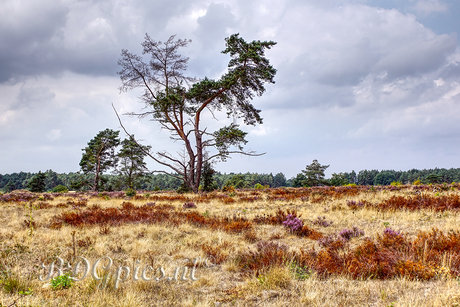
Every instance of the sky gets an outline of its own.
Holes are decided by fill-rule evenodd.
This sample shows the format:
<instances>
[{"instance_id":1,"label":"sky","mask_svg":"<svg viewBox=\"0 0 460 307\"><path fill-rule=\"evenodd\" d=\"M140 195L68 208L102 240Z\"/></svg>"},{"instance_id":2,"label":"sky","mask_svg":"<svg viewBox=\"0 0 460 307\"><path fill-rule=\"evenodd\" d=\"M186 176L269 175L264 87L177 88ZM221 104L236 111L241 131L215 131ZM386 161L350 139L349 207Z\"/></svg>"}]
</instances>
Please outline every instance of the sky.
<instances>
[{"instance_id":1,"label":"sky","mask_svg":"<svg viewBox=\"0 0 460 307\"><path fill-rule=\"evenodd\" d=\"M258 157L236 156L213 166L220 172L284 173L287 178L293 177L315 159L328 167L326 174L366 169L399 170L460 167L460 52L458 38L460 31L460 0L224 0L220 1L196 0L1 0L0 5L0 174L52 170L61 173L78 171L83 149L98 132L107 129L121 130L112 103L120 114L142 111L141 90L120 92L119 61L122 48L141 55L145 33L157 41L165 41L172 35L193 41L179 52L189 58L187 76L218 79L226 70L229 58L220 52L225 48L225 38L237 32L246 40L270 40L278 43L265 54L277 71L274 84L268 84L263 96L254 98L253 105L262 111L263 125L239 127L248 132L246 149L266 154ZM123 124L129 132L157 151L166 150L174 154L182 150L181 144L170 140L169 135L155 121L122 115ZM216 119L207 116L203 125L216 129L232 121L223 114L215 114ZM147 159L150 171L166 169ZM121 131L121 139L127 136Z\"/></svg>"}]
</instances>

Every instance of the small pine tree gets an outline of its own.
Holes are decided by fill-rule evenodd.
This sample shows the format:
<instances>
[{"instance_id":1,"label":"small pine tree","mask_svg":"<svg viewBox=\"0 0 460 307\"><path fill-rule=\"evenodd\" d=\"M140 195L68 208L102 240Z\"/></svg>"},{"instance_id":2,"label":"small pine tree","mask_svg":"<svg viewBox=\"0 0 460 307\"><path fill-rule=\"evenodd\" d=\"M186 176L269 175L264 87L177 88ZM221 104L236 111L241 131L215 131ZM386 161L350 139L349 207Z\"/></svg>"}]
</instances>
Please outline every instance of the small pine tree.
<instances>
[{"instance_id":1,"label":"small pine tree","mask_svg":"<svg viewBox=\"0 0 460 307\"><path fill-rule=\"evenodd\" d=\"M36 192L40 193L45 191L46 181L46 174L39 171L40 172L33 177L32 177L27 186L31 192Z\"/></svg>"},{"instance_id":2,"label":"small pine tree","mask_svg":"<svg viewBox=\"0 0 460 307\"><path fill-rule=\"evenodd\" d=\"M217 189L217 187L215 183L214 184L213 176L215 172L211 165L212 164L207 161L203 163L202 173L201 176L202 190L205 192L210 192Z\"/></svg>"},{"instance_id":3,"label":"small pine tree","mask_svg":"<svg viewBox=\"0 0 460 307\"><path fill-rule=\"evenodd\" d=\"M9 180L7 184L3 187L4 192L8 193L14 190L15 190L15 185L12 180Z\"/></svg>"},{"instance_id":4,"label":"small pine tree","mask_svg":"<svg viewBox=\"0 0 460 307\"><path fill-rule=\"evenodd\" d=\"M134 138L134 134L128 139L126 139L121 142L122 147L117 156L120 161L119 167L117 173L121 175L123 179L123 182L127 188L131 189L135 189L138 185L139 180L149 172L144 161L144 157L148 154L146 154L151 148L151 146L138 145Z\"/></svg>"},{"instance_id":5,"label":"small pine tree","mask_svg":"<svg viewBox=\"0 0 460 307\"><path fill-rule=\"evenodd\" d=\"M106 171L116 166L118 161L115 152L115 148L119 145L120 141L118 136L120 131L114 131L110 129L105 130L100 132L89 142L87 147L83 149L83 155L79 165L85 174L94 174L93 190L98 191L102 181L101 175Z\"/></svg>"},{"instance_id":6,"label":"small pine tree","mask_svg":"<svg viewBox=\"0 0 460 307\"><path fill-rule=\"evenodd\" d=\"M305 176L305 181L304 179L303 186L310 186L308 187L316 186L325 185L328 183L325 179L325 170L330 166L328 165L321 165L315 158L311 164L306 166L306 170L302 170L302 172Z\"/></svg>"}]
</instances>

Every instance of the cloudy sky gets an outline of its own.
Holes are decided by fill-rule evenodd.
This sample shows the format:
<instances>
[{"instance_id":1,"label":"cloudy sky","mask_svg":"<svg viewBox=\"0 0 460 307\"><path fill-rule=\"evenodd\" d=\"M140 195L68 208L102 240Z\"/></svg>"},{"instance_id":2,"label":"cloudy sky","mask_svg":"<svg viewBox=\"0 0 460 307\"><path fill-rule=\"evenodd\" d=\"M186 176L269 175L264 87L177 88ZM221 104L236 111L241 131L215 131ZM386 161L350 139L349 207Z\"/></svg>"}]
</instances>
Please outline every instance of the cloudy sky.
<instances>
[{"instance_id":1,"label":"cloudy sky","mask_svg":"<svg viewBox=\"0 0 460 307\"><path fill-rule=\"evenodd\" d=\"M237 156L215 166L220 172L283 172L289 179L316 159L322 164L329 164L328 173L365 169L460 168L460 51L457 37L460 32L460 2L456 0L227 0L218 1L191 0L1 0L0 5L0 174L23 171L36 172L51 169L58 172L78 171L83 148L98 132L107 128L120 130L111 102L121 113L141 110L140 91L119 93L121 82L117 74L121 48L140 54L145 32L156 40L166 41L172 34L193 40L181 53L190 58L188 76L217 78L225 71L228 57L219 52L225 48L224 38L238 32L246 40L273 40L278 44L266 54L277 71L276 84L267 86L267 93L253 101L255 106L263 111L264 125L243 127L249 134L246 148L267 153L260 157ZM175 152L180 149L155 122L124 116L123 121L127 129L155 149ZM227 117L218 115L219 122L209 119L208 126L215 127L228 123ZM148 162L150 170L161 169L153 162Z\"/></svg>"}]
</instances>

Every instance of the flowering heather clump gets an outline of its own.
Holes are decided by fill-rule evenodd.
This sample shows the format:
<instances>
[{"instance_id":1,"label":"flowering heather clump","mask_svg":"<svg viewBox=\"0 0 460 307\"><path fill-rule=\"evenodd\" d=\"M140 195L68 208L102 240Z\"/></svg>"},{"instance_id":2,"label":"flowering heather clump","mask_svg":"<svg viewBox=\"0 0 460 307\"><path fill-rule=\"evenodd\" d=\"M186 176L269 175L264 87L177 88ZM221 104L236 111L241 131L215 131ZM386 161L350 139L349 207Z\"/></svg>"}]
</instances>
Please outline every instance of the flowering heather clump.
<instances>
[{"instance_id":1,"label":"flowering heather clump","mask_svg":"<svg viewBox=\"0 0 460 307\"><path fill-rule=\"evenodd\" d=\"M365 231L361 230L355 226L354 225L352 229L343 229L339 234L339 235L343 240L348 241L352 238L355 237L363 236Z\"/></svg>"},{"instance_id":2,"label":"flowering heather clump","mask_svg":"<svg viewBox=\"0 0 460 307\"><path fill-rule=\"evenodd\" d=\"M396 236L401 236L402 234L398 231L396 231L388 227L384 230L384 235L393 236L393 237Z\"/></svg>"},{"instance_id":3,"label":"flowering heather clump","mask_svg":"<svg viewBox=\"0 0 460 307\"><path fill-rule=\"evenodd\" d=\"M188 203L184 203L183 208L186 209L193 208L197 208L197 206L192 202L186 202Z\"/></svg>"},{"instance_id":4,"label":"flowering heather clump","mask_svg":"<svg viewBox=\"0 0 460 307\"><path fill-rule=\"evenodd\" d=\"M50 201L54 200L54 198L52 194L45 193L44 195L43 193L43 198L44 200L48 200Z\"/></svg>"},{"instance_id":5,"label":"flowering heather clump","mask_svg":"<svg viewBox=\"0 0 460 307\"><path fill-rule=\"evenodd\" d=\"M257 243L256 247L258 252L263 253L270 251L274 251L279 250L285 252L283 253L287 253L288 249L288 246L284 244L280 244L275 242L266 241L262 241L258 243Z\"/></svg>"},{"instance_id":6,"label":"flowering heather clump","mask_svg":"<svg viewBox=\"0 0 460 307\"><path fill-rule=\"evenodd\" d=\"M323 247L327 247L331 245L336 239L336 236L334 235L329 235L327 236L322 238L318 240L318 244Z\"/></svg>"},{"instance_id":7,"label":"flowering heather clump","mask_svg":"<svg viewBox=\"0 0 460 307\"><path fill-rule=\"evenodd\" d=\"M294 232L303 228L303 224L302 220L301 220L294 215L293 214L289 214L286 218L286 221L283 222L284 227L289 228L291 232Z\"/></svg>"},{"instance_id":8,"label":"flowering heather clump","mask_svg":"<svg viewBox=\"0 0 460 307\"><path fill-rule=\"evenodd\" d=\"M339 235L343 240L348 241L353 237L353 231L350 229L343 229L339 234Z\"/></svg>"},{"instance_id":9,"label":"flowering heather clump","mask_svg":"<svg viewBox=\"0 0 460 307\"><path fill-rule=\"evenodd\" d=\"M355 210L355 209L359 209L363 208L366 204L366 202L365 201L361 201L357 202L352 200L348 200L350 201L347 201L347 204L349 208Z\"/></svg>"},{"instance_id":10,"label":"flowering heather clump","mask_svg":"<svg viewBox=\"0 0 460 307\"><path fill-rule=\"evenodd\" d=\"M259 200L259 197L255 196L250 197L246 197L242 196L244 197L239 197L239 201L242 202L253 202Z\"/></svg>"},{"instance_id":11,"label":"flowering heather clump","mask_svg":"<svg viewBox=\"0 0 460 307\"><path fill-rule=\"evenodd\" d=\"M114 192L109 192L108 195L110 198L123 198L125 196L125 192L123 191L112 191Z\"/></svg>"},{"instance_id":12,"label":"flowering heather clump","mask_svg":"<svg viewBox=\"0 0 460 307\"><path fill-rule=\"evenodd\" d=\"M0 196L0 202L19 202L34 201L38 199L39 195L35 193L27 192L29 191L23 192L22 190L18 192L14 191L8 194L6 194L2 196Z\"/></svg>"},{"instance_id":13,"label":"flowering heather clump","mask_svg":"<svg viewBox=\"0 0 460 307\"><path fill-rule=\"evenodd\" d=\"M331 221L326 221L326 217L324 216L322 217L318 216L317 219L312 222L312 224L321 226L323 227L327 227L332 225L334 223Z\"/></svg>"}]
</instances>

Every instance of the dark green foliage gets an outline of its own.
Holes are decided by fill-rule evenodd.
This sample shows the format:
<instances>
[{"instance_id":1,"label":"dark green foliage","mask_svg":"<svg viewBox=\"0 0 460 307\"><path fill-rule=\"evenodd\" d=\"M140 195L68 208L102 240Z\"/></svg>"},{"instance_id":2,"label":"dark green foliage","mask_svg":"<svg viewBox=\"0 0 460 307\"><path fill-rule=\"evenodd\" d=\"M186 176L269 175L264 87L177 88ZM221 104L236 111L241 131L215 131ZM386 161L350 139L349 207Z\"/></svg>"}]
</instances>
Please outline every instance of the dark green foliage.
<instances>
[{"instance_id":1,"label":"dark green foliage","mask_svg":"<svg viewBox=\"0 0 460 307\"><path fill-rule=\"evenodd\" d=\"M55 187L63 184L62 180L59 177L57 173L51 170L48 170L45 172L46 176L46 182L45 180L46 185L45 189L48 191L52 190Z\"/></svg>"},{"instance_id":2,"label":"dark green foliage","mask_svg":"<svg viewBox=\"0 0 460 307\"><path fill-rule=\"evenodd\" d=\"M126 139L121 142L122 147L118 153L119 163L119 167L117 173L121 175L123 179L123 185L131 189L136 189L139 185L139 181L148 171L144 158L147 154L151 148L151 146L144 146L140 147L134 139L134 134L128 139Z\"/></svg>"},{"instance_id":3,"label":"dark green foliage","mask_svg":"<svg viewBox=\"0 0 460 307\"><path fill-rule=\"evenodd\" d=\"M242 151L243 147L242 145L247 143L247 140L245 140L246 133L239 129L238 130L238 125L232 123L228 126L225 126L214 132L215 146L219 152L219 157L222 161L226 161L229 155L229 148L232 146L238 147L237 148Z\"/></svg>"},{"instance_id":4,"label":"dark green foliage","mask_svg":"<svg viewBox=\"0 0 460 307\"><path fill-rule=\"evenodd\" d=\"M425 180L429 183L440 183L442 180L442 175L438 174L436 174L432 173L425 177Z\"/></svg>"},{"instance_id":5,"label":"dark green foliage","mask_svg":"<svg viewBox=\"0 0 460 307\"><path fill-rule=\"evenodd\" d=\"M349 184L349 182L344 173L333 173L331 177L328 182L330 186L340 186L344 185Z\"/></svg>"},{"instance_id":6,"label":"dark green foliage","mask_svg":"<svg viewBox=\"0 0 460 307\"><path fill-rule=\"evenodd\" d=\"M18 189L26 189L27 185L30 180L35 174L34 174L22 172L18 173L6 174L2 176L1 181L0 188L3 188L4 191L7 192ZM7 189L5 189L5 186L7 186Z\"/></svg>"},{"instance_id":7,"label":"dark green foliage","mask_svg":"<svg viewBox=\"0 0 460 307\"><path fill-rule=\"evenodd\" d=\"M137 193L135 192L137 191L131 188L130 188L126 191L125 195L126 193L126 196L131 197L135 196Z\"/></svg>"},{"instance_id":8,"label":"dark green foliage","mask_svg":"<svg viewBox=\"0 0 460 307\"><path fill-rule=\"evenodd\" d=\"M7 193L12 191L16 189L15 185L12 180L9 180L7 184L3 187L4 192L8 192Z\"/></svg>"},{"instance_id":9,"label":"dark green foliage","mask_svg":"<svg viewBox=\"0 0 460 307\"><path fill-rule=\"evenodd\" d=\"M358 185L372 185L374 184L374 180L375 176L380 172L377 170L373 170L369 171L365 170L363 170L358 173Z\"/></svg>"},{"instance_id":10,"label":"dark green foliage","mask_svg":"<svg viewBox=\"0 0 460 307\"><path fill-rule=\"evenodd\" d=\"M91 181L90 174L70 173L67 181L69 182L68 185L71 190L75 190L76 191L81 190L85 188L87 188L91 186Z\"/></svg>"},{"instance_id":11,"label":"dark green foliage","mask_svg":"<svg viewBox=\"0 0 460 307\"><path fill-rule=\"evenodd\" d=\"M180 186L176 191L176 192L181 194L193 192L194 191L183 182Z\"/></svg>"},{"instance_id":12,"label":"dark green foliage","mask_svg":"<svg viewBox=\"0 0 460 307\"><path fill-rule=\"evenodd\" d=\"M6 293L13 294L19 293L23 293L27 292L28 288L30 291L29 285L26 281L16 274L15 274L10 271L5 270L0 273L0 285Z\"/></svg>"},{"instance_id":13,"label":"dark green foliage","mask_svg":"<svg viewBox=\"0 0 460 307\"><path fill-rule=\"evenodd\" d=\"M211 164L207 161L203 163L202 177L201 178L202 190L205 192L210 192L217 189L218 188L216 183L214 182L213 177L213 176L215 172Z\"/></svg>"},{"instance_id":14,"label":"dark green foliage","mask_svg":"<svg viewBox=\"0 0 460 307\"><path fill-rule=\"evenodd\" d=\"M32 177L27 186L31 192L38 192L40 193L45 191L45 186L46 186L45 182L46 178L46 174L39 171L40 172L33 177Z\"/></svg>"},{"instance_id":15,"label":"dark green foliage","mask_svg":"<svg viewBox=\"0 0 460 307\"><path fill-rule=\"evenodd\" d=\"M358 180L357 175L354 170L350 173L343 173L347 179L350 184L357 184Z\"/></svg>"},{"instance_id":16,"label":"dark green foliage","mask_svg":"<svg viewBox=\"0 0 460 307\"><path fill-rule=\"evenodd\" d=\"M70 275L70 273L66 273L66 274L58 276L55 277L51 279L50 283L53 290L59 290L66 289L70 288L73 284L74 282Z\"/></svg>"},{"instance_id":17,"label":"dark green foliage","mask_svg":"<svg viewBox=\"0 0 460 307\"><path fill-rule=\"evenodd\" d=\"M233 187L238 189L246 187L246 183L244 175L240 174L237 174L233 176L224 184L228 187L233 186Z\"/></svg>"},{"instance_id":18,"label":"dark green foliage","mask_svg":"<svg viewBox=\"0 0 460 307\"><path fill-rule=\"evenodd\" d=\"M306 169L302 171L306 178L303 184L303 186L310 186L308 187L326 185L327 183L324 172L329 166L330 165L321 165L315 158L311 164L306 166Z\"/></svg>"},{"instance_id":19,"label":"dark green foliage","mask_svg":"<svg viewBox=\"0 0 460 307\"><path fill-rule=\"evenodd\" d=\"M68 188L63 185L59 185L55 186L52 190L53 193L66 193L68 192Z\"/></svg>"},{"instance_id":20,"label":"dark green foliage","mask_svg":"<svg viewBox=\"0 0 460 307\"><path fill-rule=\"evenodd\" d=\"M285 175L282 173L277 173L273 178L273 187L283 187L287 186L287 181Z\"/></svg>"},{"instance_id":21,"label":"dark green foliage","mask_svg":"<svg viewBox=\"0 0 460 307\"><path fill-rule=\"evenodd\" d=\"M304 174L300 173L296 175L296 176L292 181L292 187L303 187L305 182L306 182L306 176Z\"/></svg>"},{"instance_id":22,"label":"dark green foliage","mask_svg":"<svg viewBox=\"0 0 460 307\"><path fill-rule=\"evenodd\" d=\"M374 185L389 185L393 182L396 181L396 177L395 177L394 173L390 172L381 172L375 176L374 181Z\"/></svg>"},{"instance_id":23,"label":"dark green foliage","mask_svg":"<svg viewBox=\"0 0 460 307\"><path fill-rule=\"evenodd\" d=\"M104 172L116 166L117 162L117 158L115 154L115 149L120 143L118 136L120 132L109 129L105 130L100 132L89 142L87 147L83 149L84 153L80 162L80 167L85 174L94 174L93 189L94 191L98 191L100 186L101 176Z\"/></svg>"},{"instance_id":24,"label":"dark green foliage","mask_svg":"<svg viewBox=\"0 0 460 307\"><path fill-rule=\"evenodd\" d=\"M382 172L390 172L394 174L396 180L404 184L411 183L421 178L422 183L431 183L425 178L431 174L436 174L442 177L438 182L460 182L460 168L456 169L437 169L400 171L388 170ZM156 185L161 190L175 190L180 187L182 180L165 174L148 174L138 180L138 190L154 190ZM57 173L59 182L71 190L83 190L91 185L94 177L90 174L83 174L76 172L72 173ZM5 192L17 189L23 189L27 187L27 183L37 174L21 172L19 173L5 174L0 176L0 189ZM253 187L258 183L264 186L277 187L284 186L277 178L285 178L282 173L274 175L270 174L246 173L241 175L244 177L244 187ZM377 170L367 171L368 170L360 171L358 177L354 171L350 173L343 173L350 183L355 183L359 176L360 184L369 185L373 185L375 176L381 173ZM123 185L123 179L118 175L113 175L107 174L103 176L107 179L106 188L117 190L121 190ZM216 171L213 176L213 180L216 184L218 188L222 188L227 181L236 174L234 173L227 174ZM301 187L301 181L306 179L304 175L301 173L296 177L286 180L285 187L286 186ZM45 174L55 172L48 170ZM48 178L44 182L48 182Z\"/></svg>"}]
</instances>

